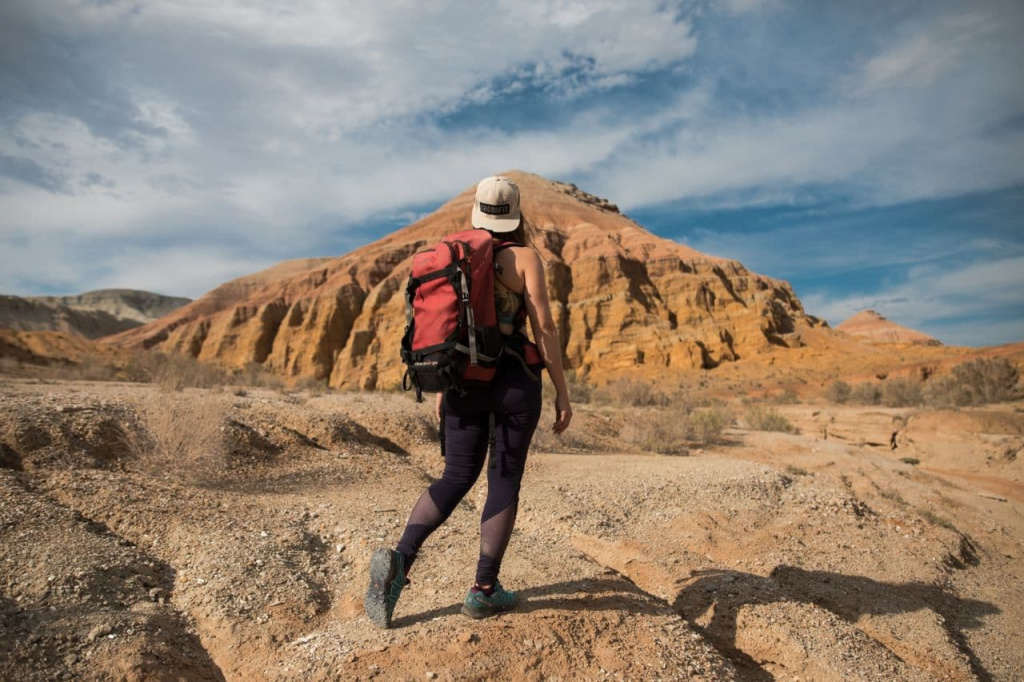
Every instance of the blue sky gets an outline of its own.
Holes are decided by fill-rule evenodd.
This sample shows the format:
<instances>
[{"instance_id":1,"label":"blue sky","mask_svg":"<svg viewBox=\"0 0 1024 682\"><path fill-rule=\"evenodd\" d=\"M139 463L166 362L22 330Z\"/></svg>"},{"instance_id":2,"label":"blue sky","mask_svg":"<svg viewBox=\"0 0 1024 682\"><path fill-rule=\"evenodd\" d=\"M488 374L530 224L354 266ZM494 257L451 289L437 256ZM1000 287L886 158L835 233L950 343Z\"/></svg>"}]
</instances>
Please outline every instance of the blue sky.
<instances>
[{"instance_id":1,"label":"blue sky","mask_svg":"<svg viewBox=\"0 0 1024 682\"><path fill-rule=\"evenodd\" d=\"M953 344L984 345L1024 340L1024 43L1024 5L1016 0L849 2L775 0L411 2L136 0L9 0L0 11L0 294L53 294L120 285L194 297L227 280L293 257L338 255L398 228L491 173L514 167L573 183L615 202L629 215L659 234L792 283L808 311L835 323L866 307Z\"/></svg>"}]
</instances>

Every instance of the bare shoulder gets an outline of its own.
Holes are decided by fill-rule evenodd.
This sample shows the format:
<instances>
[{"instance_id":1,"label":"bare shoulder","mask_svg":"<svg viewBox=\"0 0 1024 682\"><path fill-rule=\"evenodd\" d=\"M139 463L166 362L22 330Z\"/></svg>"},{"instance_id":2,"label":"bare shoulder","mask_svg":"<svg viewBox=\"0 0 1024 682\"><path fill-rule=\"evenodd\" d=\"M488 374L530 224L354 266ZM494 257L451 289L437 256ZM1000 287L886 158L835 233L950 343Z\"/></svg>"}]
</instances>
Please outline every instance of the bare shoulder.
<instances>
[{"instance_id":1,"label":"bare shoulder","mask_svg":"<svg viewBox=\"0 0 1024 682\"><path fill-rule=\"evenodd\" d=\"M539 255L534 248L526 246L520 246L509 249L514 255L517 270L525 275L525 274L538 271L542 268L542 263Z\"/></svg>"}]
</instances>

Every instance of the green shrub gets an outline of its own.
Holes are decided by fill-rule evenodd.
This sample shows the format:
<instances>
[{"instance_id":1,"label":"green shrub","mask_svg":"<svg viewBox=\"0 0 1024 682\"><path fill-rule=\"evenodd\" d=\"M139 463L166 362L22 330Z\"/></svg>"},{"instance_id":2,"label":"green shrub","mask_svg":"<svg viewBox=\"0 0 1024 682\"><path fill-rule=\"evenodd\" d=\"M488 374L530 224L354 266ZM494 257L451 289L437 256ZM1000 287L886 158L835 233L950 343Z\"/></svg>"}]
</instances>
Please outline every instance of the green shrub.
<instances>
[{"instance_id":1,"label":"green shrub","mask_svg":"<svg viewBox=\"0 0 1024 682\"><path fill-rule=\"evenodd\" d=\"M918 465L921 461L919 459L911 457L903 457L899 459L902 462L914 466Z\"/></svg>"},{"instance_id":2,"label":"green shrub","mask_svg":"<svg viewBox=\"0 0 1024 682\"><path fill-rule=\"evenodd\" d=\"M733 416L728 410L719 406L694 410L689 416L690 424L689 438L698 444L705 445L721 442L724 431L733 422Z\"/></svg>"},{"instance_id":3,"label":"green shrub","mask_svg":"<svg viewBox=\"0 0 1024 682\"><path fill-rule=\"evenodd\" d=\"M840 380L835 380L825 389L824 398L830 402L838 404L844 404L850 400L852 390L849 384Z\"/></svg>"},{"instance_id":4,"label":"green shrub","mask_svg":"<svg viewBox=\"0 0 1024 682\"><path fill-rule=\"evenodd\" d=\"M745 412L745 421L750 429L758 431L765 431L789 433L798 433L797 428L793 425L782 415L773 409L757 405L750 405Z\"/></svg>"}]
</instances>

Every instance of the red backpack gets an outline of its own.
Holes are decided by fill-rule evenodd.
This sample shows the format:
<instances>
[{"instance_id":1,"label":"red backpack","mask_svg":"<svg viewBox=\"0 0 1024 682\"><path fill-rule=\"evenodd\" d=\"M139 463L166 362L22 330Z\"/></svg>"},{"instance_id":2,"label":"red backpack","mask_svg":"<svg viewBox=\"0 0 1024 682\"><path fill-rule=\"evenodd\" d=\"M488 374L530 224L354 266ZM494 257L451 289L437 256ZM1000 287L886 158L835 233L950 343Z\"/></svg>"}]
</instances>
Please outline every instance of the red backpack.
<instances>
[{"instance_id":1,"label":"red backpack","mask_svg":"<svg viewBox=\"0 0 1024 682\"><path fill-rule=\"evenodd\" d=\"M498 324L494 301L494 255L499 251L515 244L511 242L495 243L490 232L480 229L469 229L443 237L434 248L417 253L413 258L412 270L406 290L407 325L401 346L401 356L407 368L403 381L404 390L416 389L417 400L422 401L422 392L440 392L453 388L488 384L494 376L504 341Z\"/></svg>"}]
</instances>

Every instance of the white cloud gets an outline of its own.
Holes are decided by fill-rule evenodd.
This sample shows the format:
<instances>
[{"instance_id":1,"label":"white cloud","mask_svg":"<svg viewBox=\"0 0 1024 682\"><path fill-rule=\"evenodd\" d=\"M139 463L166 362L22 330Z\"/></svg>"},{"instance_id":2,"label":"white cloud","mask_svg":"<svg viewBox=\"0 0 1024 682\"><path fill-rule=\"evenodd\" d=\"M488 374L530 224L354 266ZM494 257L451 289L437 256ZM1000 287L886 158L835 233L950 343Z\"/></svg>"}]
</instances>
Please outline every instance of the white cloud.
<instances>
[{"instance_id":1,"label":"white cloud","mask_svg":"<svg viewBox=\"0 0 1024 682\"><path fill-rule=\"evenodd\" d=\"M723 64L700 60L698 32L717 6L730 14L730 26L756 21L757 55L770 65L781 40L766 11L774 0L591 2L572 0L426 3L307 0L297 3L184 0L77 2L70 0L15 0L59 51L74 43L74 60L53 62L81 73L52 73L54 99L40 98L39 108L1 108L0 159L16 170L0 181L0 241L4 247L0 285L13 293L61 282L69 291L116 284L192 294L245 270L348 242L336 232L446 199L484 175L514 167L576 182L627 209L681 199L705 206L744 206L799 202L823 185L875 205L994 189L1024 182L1024 130L1012 121L1024 111L1024 95L1015 66L1024 56L1021 13L990 1L932 11L938 19L909 18L904 29L880 26L838 65L810 53L799 57L800 68L828 73L826 90L807 92L798 67L792 81L744 99L741 61L728 62L729 53L755 49L721 31ZM508 129L483 117L456 130L442 118L511 101L526 123ZM669 70L679 91L631 103L615 89L650 79L660 89ZM842 265L851 252L814 251L795 233L783 256ZM864 300L809 298L826 310L846 310ZM897 288L893 297L916 300L924 292ZM85 260L81 255L89 242L108 246ZM939 284L934 273L916 272L913 280ZM538 104L551 106L533 121L531 106ZM926 257L915 252L899 262L909 265ZM923 251L953 251L932 242ZM766 252L778 246L762 238Z\"/></svg>"},{"instance_id":2,"label":"white cloud","mask_svg":"<svg viewBox=\"0 0 1024 682\"><path fill-rule=\"evenodd\" d=\"M969 14L941 20L868 60L864 65L862 71L854 77L851 88L856 95L863 95L882 90L927 87L958 67L975 51L997 32L998 27L993 18L982 14Z\"/></svg>"},{"instance_id":3,"label":"white cloud","mask_svg":"<svg viewBox=\"0 0 1024 682\"><path fill-rule=\"evenodd\" d=\"M873 309L897 323L932 334L944 342L974 345L989 345L1023 340L1024 334L1005 336L1001 334L1020 332L1024 326L1024 321L1004 318L1007 313L1024 307L1024 256L967 265L953 270L931 267L911 268L907 281L871 294L857 294L838 297L813 293L802 297L805 309L811 314L824 318L834 325L863 310ZM959 319L974 319L978 321L966 324L950 322Z\"/></svg>"}]
</instances>

